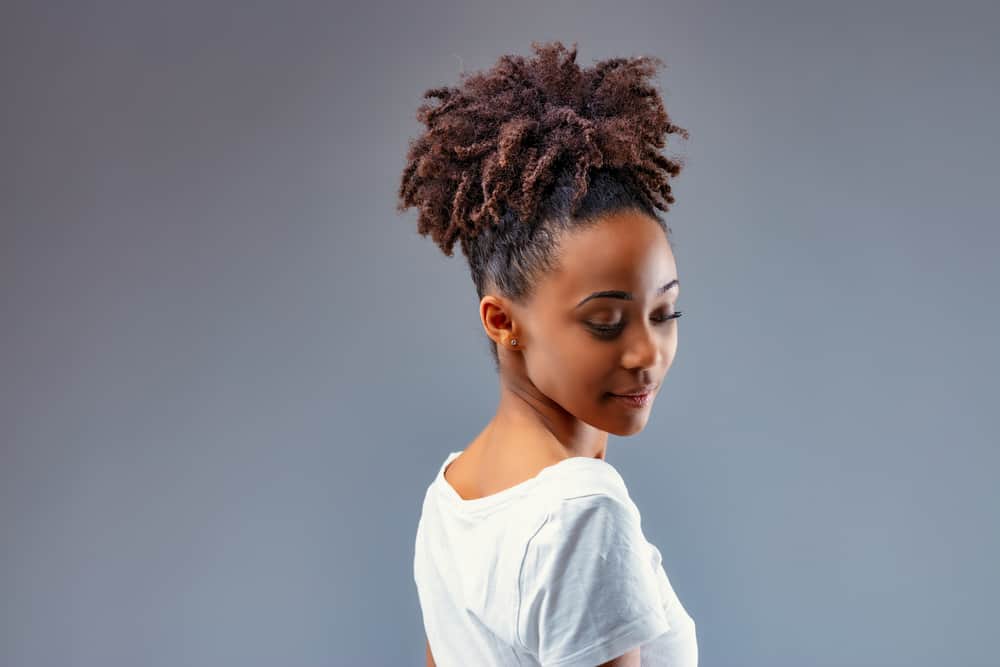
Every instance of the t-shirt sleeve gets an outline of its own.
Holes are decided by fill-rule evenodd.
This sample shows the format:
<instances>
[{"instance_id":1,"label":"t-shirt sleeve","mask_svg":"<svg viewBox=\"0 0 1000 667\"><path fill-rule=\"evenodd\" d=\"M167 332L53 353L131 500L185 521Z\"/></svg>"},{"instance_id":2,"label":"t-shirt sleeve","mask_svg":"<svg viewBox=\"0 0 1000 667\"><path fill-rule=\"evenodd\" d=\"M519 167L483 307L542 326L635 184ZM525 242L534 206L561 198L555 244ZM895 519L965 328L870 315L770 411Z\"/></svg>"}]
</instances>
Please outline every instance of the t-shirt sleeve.
<instances>
[{"instance_id":1,"label":"t-shirt sleeve","mask_svg":"<svg viewBox=\"0 0 1000 667\"><path fill-rule=\"evenodd\" d=\"M545 667L592 667L612 659L667 632L671 627L664 611L637 510L613 495L600 493L560 500L527 544L518 578L518 601L515 617L515 638Z\"/></svg>"}]
</instances>

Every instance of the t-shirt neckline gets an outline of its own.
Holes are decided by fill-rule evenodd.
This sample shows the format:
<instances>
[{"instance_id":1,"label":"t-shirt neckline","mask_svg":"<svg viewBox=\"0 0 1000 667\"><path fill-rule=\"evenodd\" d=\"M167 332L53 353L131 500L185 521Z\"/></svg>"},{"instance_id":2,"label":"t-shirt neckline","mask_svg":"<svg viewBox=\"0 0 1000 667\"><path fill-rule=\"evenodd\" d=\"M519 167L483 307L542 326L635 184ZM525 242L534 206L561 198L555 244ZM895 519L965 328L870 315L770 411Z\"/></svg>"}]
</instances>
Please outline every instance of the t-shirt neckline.
<instances>
[{"instance_id":1,"label":"t-shirt neckline","mask_svg":"<svg viewBox=\"0 0 1000 667\"><path fill-rule=\"evenodd\" d=\"M541 469L535 476L494 493L480 498L468 499L462 498L457 491L447 480L444 476L444 472L449 464L463 452L455 451L449 453L440 467L434 483L439 487L450 505L461 511L468 512L476 512L499 505L514 497L520 496L541 482L548 475L567 466L585 465L610 465L603 459L585 456L573 456L560 460Z\"/></svg>"}]
</instances>

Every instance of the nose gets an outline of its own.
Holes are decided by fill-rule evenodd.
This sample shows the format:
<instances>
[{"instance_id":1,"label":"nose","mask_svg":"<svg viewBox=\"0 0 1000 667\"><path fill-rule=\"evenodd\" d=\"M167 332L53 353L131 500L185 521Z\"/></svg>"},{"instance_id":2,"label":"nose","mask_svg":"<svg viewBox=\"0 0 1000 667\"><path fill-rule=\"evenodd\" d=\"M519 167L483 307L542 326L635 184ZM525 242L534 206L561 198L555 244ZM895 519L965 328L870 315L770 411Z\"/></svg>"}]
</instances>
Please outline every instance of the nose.
<instances>
[{"instance_id":1,"label":"nose","mask_svg":"<svg viewBox=\"0 0 1000 667\"><path fill-rule=\"evenodd\" d=\"M661 352L660 346L661 342L653 328L648 324L633 328L631 337L627 343L622 362L623 367L630 369L639 368L654 368L659 365Z\"/></svg>"}]
</instances>

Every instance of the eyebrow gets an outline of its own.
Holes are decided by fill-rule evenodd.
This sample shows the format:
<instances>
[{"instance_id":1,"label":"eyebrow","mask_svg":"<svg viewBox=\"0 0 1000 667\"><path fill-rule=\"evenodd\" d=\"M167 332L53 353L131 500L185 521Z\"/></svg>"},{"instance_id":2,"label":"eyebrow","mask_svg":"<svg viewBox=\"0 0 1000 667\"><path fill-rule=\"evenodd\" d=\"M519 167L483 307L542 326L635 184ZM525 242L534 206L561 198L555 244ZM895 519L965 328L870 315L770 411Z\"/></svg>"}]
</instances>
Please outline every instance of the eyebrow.
<instances>
[{"instance_id":1,"label":"eyebrow","mask_svg":"<svg viewBox=\"0 0 1000 667\"><path fill-rule=\"evenodd\" d=\"M604 297L621 299L626 300L634 300L634 295L630 292L618 290L608 290L591 293L574 307L578 308L591 299ZM656 296L660 296L679 283L679 279L674 279L659 288L656 292Z\"/></svg>"}]
</instances>

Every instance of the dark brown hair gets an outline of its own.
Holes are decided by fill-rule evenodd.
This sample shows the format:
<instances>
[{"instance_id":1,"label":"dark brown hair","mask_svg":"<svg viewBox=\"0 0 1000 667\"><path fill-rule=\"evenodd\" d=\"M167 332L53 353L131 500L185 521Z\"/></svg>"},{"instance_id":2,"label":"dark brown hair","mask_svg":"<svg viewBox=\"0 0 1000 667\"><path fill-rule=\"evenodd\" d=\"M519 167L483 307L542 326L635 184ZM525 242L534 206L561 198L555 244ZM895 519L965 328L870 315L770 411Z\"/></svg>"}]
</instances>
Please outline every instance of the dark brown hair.
<instances>
[{"instance_id":1,"label":"dark brown hair","mask_svg":"<svg viewBox=\"0 0 1000 667\"><path fill-rule=\"evenodd\" d=\"M669 179L680 173L683 164L659 153L670 133L690 138L687 130L672 123L656 88L648 80L664 62L651 56L609 58L582 69L576 62L576 42L568 49L558 41L546 44L532 41L533 58L505 54L487 72L460 73L461 86L430 88L422 96L440 101L420 105L416 116L428 129L411 141L398 195L397 211L418 207L417 232L432 239L448 257L459 241L480 299L492 288L516 302L527 297L537 277L554 267L560 234L597 222L601 216L623 209L638 209L656 220L670 239L670 229L654 209L667 211L674 200ZM496 369L500 369L495 342L489 340Z\"/></svg>"}]
</instances>

